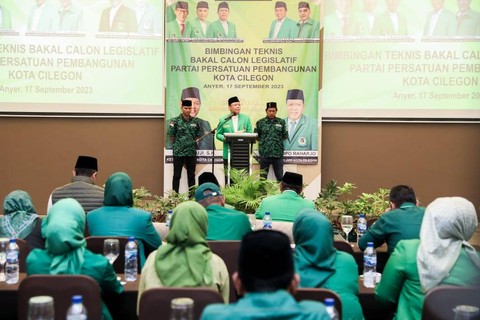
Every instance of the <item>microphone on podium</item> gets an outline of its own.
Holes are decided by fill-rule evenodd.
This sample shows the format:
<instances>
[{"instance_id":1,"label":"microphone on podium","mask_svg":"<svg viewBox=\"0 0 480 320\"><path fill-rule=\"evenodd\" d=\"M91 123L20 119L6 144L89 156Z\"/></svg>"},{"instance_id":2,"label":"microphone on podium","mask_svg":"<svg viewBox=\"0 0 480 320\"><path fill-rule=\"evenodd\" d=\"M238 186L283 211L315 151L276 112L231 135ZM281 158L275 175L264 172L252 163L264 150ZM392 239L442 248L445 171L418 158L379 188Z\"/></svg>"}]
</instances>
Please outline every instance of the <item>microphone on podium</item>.
<instances>
[{"instance_id":1,"label":"microphone on podium","mask_svg":"<svg viewBox=\"0 0 480 320\"><path fill-rule=\"evenodd\" d=\"M237 114L234 113L232 113L224 119L225 122L231 119L231 118Z\"/></svg>"}]
</instances>

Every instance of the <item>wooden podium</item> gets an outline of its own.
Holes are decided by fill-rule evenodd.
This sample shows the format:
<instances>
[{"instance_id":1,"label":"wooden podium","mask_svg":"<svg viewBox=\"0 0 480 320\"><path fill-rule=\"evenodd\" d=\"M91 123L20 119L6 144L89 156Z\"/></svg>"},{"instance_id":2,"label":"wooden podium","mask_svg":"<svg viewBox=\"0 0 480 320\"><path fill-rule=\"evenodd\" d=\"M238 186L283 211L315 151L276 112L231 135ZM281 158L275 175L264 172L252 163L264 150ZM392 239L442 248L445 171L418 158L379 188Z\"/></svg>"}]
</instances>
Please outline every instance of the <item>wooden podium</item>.
<instances>
[{"instance_id":1,"label":"wooden podium","mask_svg":"<svg viewBox=\"0 0 480 320\"><path fill-rule=\"evenodd\" d=\"M224 135L226 140L229 145L228 161L229 165L228 176L228 182L230 179L230 168L241 169L246 169L250 174L252 170L251 151L251 147L256 141L258 134L256 133L225 133Z\"/></svg>"}]
</instances>

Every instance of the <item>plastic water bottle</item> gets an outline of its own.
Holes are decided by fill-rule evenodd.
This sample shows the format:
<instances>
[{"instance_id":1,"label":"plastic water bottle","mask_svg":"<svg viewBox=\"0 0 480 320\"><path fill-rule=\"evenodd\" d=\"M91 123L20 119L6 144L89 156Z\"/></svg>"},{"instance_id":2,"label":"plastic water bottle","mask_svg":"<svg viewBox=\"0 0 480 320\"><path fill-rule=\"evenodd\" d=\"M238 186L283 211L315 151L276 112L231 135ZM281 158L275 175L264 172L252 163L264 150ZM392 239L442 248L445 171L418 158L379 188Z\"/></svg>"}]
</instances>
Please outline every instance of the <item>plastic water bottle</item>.
<instances>
[{"instance_id":1,"label":"plastic water bottle","mask_svg":"<svg viewBox=\"0 0 480 320\"><path fill-rule=\"evenodd\" d=\"M7 248L6 255L6 284L16 284L19 280L19 248L16 242L16 238L9 239L9 244Z\"/></svg>"},{"instance_id":2,"label":"plastic water bottle","mask_svg":"<svg viewBox=\"0 0 480 320\"><path fill-rule=\"evenodd\" d=\"M365 234L367 227L367 221L364 214L360 214L359 218L357 222L357 231L356 229L357 235L357 243L358 243L361 237Z\"/></svg>"},{"instance_id":3,"label":"plastic water bottle","mask_svg":"<svg viewBox=\"0 0 480 320\"><path fill-rule=\"evenodd\" d=\"M367 247L364 252L364 261L363 282L364 286L368 288L374 288L375 286L376 271L377 259L376 252L373 245L373 242L368 242Z\"/></svg>"},{"instance_id":4,"label":"plastic water bottle","mask_svg":"<svg viewBox=\"0 0 480 320\"><path fill-rule=\"evenodd\" d=\"M74 295L72 298L72 303L67 311L66 320L85 320L88 318L87 315L87 311L84 305L83 304L83 296L81 295Z\"/></svg>"},{"instance_id":5,"label":"plastic water bottle","mask_svg":"<svg viewBox=\"0 0 480 320\"><path fill-rule=\"evenodd\" d=\"M124 270L125 276L125 280L128 281L135 281L137 278L137 270L138 248L134 237L129 237L127 243L125 247L125 272Z\"/></svg>"},{"instance_id":6,"label":"plastic water bottle","mask_svg":"<svg viewBox=\"0 0 480 320\"><path fill-rule=\"evenodd\" d=\"M340 318L338 313L335 307L335 302L333 298L326 298L324 301L325 307L328 314L332 320L339 320Z\"/></svg>"},{"instance_id":7,"label":"plastic water bottle","mask_svg":"<svg viewBox=\"0 0 480 320\"><path fill-rule=\"evenodd\" d=\"M172 210L168 210L168 212L166 218L165 224L167 229L170 229L170 225L173 212Z\"/></svg>"},{"instance_id":8,"label":"plastic water bottle","mask_svg":"<svg viewBox=\"0 0 480 320\"><path fill-rule=\"evenodd\" d=\"M263 218L263 229L267 229L268 230L272 229L272 221L271 217L270 212L265 212L265 214Z\"/></svg>"}]
</instances>

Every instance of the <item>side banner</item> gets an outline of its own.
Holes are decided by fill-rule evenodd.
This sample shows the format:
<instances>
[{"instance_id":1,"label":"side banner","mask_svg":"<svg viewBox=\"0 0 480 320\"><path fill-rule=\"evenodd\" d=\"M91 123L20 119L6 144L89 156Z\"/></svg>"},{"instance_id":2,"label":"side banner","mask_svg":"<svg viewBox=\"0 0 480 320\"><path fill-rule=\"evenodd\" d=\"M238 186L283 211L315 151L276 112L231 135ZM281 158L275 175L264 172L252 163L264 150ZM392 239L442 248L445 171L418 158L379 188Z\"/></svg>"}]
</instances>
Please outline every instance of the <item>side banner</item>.
<instances>
[{"instance_id":1,"label":"side banner","mask_svg":"<svg viewBox=\"0 0 480 320\"><path fill-rule=\"evenodd\" d=\"M166 113L166 121L180 114L180 103L182 98L193 98L192 114L201 119L206 133L218 127L219 119L229 114L228 101L230 97L237 96L241 104L241 113L249 115L253 128L259 119L265 117L265 106L267 102L276 102L278 107L277 117L298 121L296 127L285 142L284 163L289 164L301 164L318 165L319 137L318 110L319 79L321 72L320 39L320 6L312 2L286 1L199 1L177 1L166 8ZM211 164L214 149L217 177L223 177L222 142L208 135L198 143L197 159L199 164ZM167 166L165 172L166 192L172 188ZM165 150L165 163L172 163L172 150ZM258 154L256 143L253 154ZM209 166L205 171L212 171ZM283 21L277 25L278 19Z\"/></svg>"}]
</instances>

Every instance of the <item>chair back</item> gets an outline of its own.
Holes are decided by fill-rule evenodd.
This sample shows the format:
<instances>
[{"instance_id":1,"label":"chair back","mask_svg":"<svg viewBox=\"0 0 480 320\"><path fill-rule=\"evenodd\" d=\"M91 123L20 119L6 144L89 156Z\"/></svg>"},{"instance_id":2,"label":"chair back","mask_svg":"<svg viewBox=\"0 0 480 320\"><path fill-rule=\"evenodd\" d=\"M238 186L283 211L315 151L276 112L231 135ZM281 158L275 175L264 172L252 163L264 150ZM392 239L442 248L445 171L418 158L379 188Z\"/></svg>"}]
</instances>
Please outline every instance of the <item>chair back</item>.
<instances>
[{"instance_id":1,"label":"chair back","mask_svg":"<svg viewBox=\"0 0 480 320\"><path fill-rule=\"evenodd\" d=\"M346 252L354 256L354 251L352 247L348 242L341 240L335 240L334 242L334 246L337 250L341 251Z\"/></svg>"},{"instance_id":2,"label":"chair back","mask_svg":"<svg viewBox=\"0 0 480 320\"><path fill-rule=\"evenodd\" d=\"M238 270L238 258L240 247L241 241L235 240L237 241L208 241L208 244L212 252L219 256L225 263L228 270L230 283L230 288L229 301L230 303L234 302L238 300L238 298L232 278L233 273Z\"/></svg>"},{"instance_id":3,"label":"chair back","mask_svg":"<svg viewBox=\"0 0 480 320\"><path fill-rule=\"evenodd\" d=\"M87 310L89 319L101 319L102 310L100 290L99 286L96 281L90 277L83 275L32 275L27 277L19 284L18 295L18 320L27 320L29 299L34 296L46 295L54 298L54 304L55 320L64 320L68 309L71 304L71 299L73 295L82 295L84 304Z\"/></svg>"},{"instance_id":4,"label":"chair back","mask_svg":"<svg viewBox=\"0 0 480 320\"><path fill-rule=\"evenodd\" d=\"M125 246L128 241L128 237L116 236L90 236L86 238L86 243L87 249L94 253L100 254L104 255L103 254L104 239L119 239L119 255L113 264L113 268L117 274L123 274L125 266ZM141 274L141 262L139 257L137 260L138 265L137 268L137 273Z\"/></svg>"},{"instance_id":5,"label":"chair back","mask_svg":"<svg viewBox=\"0 0 480 320\"><path fill-rule=\"evenodd\" d=\"M206 306L213 303L224 303L222 297L218 292L205 288L179 288L173 287L169 288L165 287L160 287L158 288L154 288L144 291L141 297L139 307L139 316L138 320L170 320L171 300L173 299L183 297L194 299L194 319L200 319L201 314Z\"/></svg>"},{"instance_id":6,"label":"chair back","mask_svg":"<svg viewBox=\"0 0 480 320\"><path fill-rule=\"evenodd\" d=\"M19 248L19 269L20 273L26 273L26 260L30 250L28 243L25 240L17 238L16 242Z\"/></svg>"},{"instance_id":7,"label":"chair back","mask_svg":"<svg viewBox=\"0 0 480 320\"><path fill-rule=\"evenodd\" d=\"M430 290L426 295L424 301L422 315L422 320L450 320L455 318L453 309L459 305L470 305L480 308L480 287L475 287L445 286L440 286Z\"/></svg>"},{"instance_id":8,"label":"chair back","mask_svg":"<svg viewBox=\"0 0 480 320\"><path fill-rule=\"evenodd\" d=\"M340 298L337 293L331 290L322 288L299 288L293 297L298 301L307 300L317 301L323 303L326 298L333 298L335 302L335 308L339 315L339 319L342 319L342 304Z\"/></svg>"}]
</instances>

